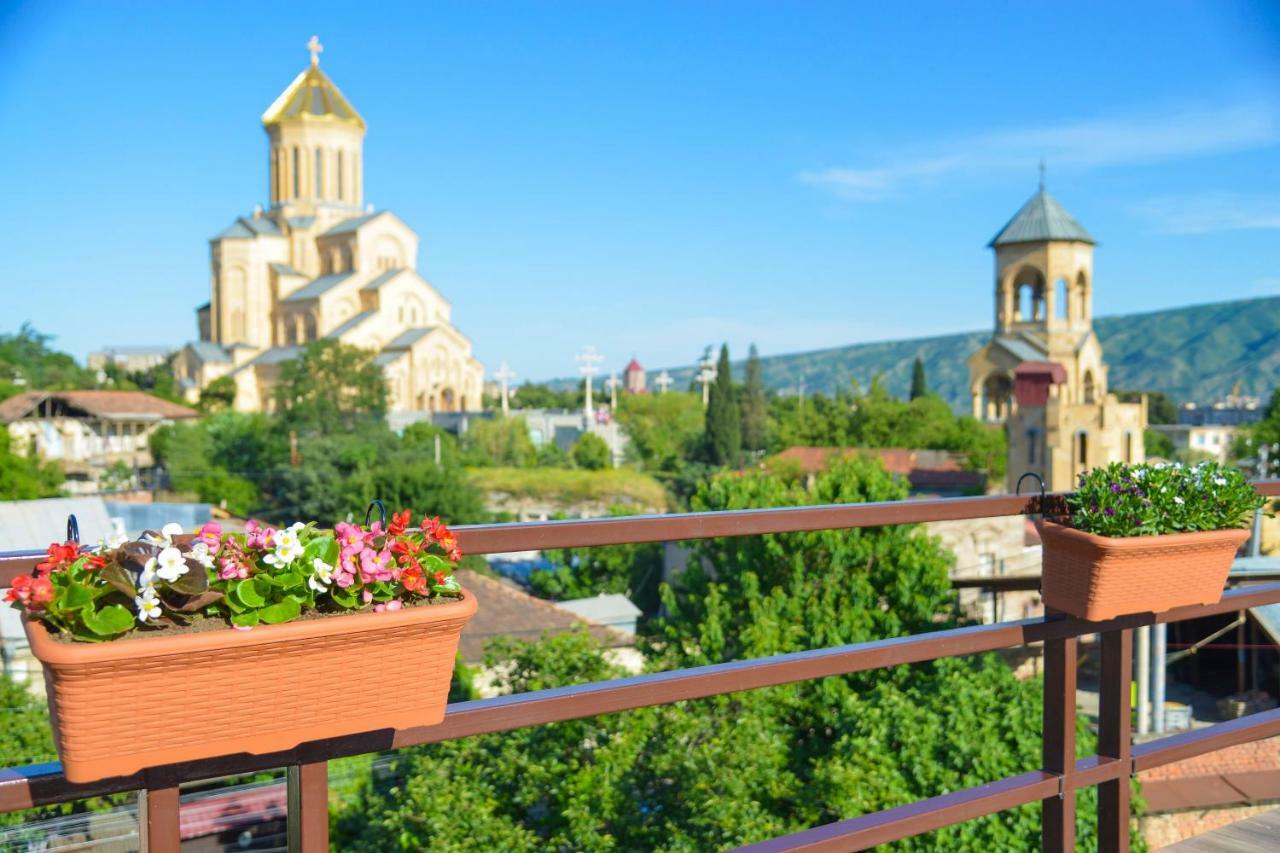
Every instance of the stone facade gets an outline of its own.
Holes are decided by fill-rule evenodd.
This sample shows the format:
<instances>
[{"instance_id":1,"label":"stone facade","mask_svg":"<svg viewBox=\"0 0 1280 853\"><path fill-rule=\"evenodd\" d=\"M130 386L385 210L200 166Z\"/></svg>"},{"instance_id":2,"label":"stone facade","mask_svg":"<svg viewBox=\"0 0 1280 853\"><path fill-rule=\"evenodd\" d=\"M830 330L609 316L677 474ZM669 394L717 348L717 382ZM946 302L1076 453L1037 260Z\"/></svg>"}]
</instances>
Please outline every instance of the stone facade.
<instances>
[{"instance_id":1,"label":"stone facade","mask_svg":"<svg viewBox=\"0 0 1280 853\"><path fill-rule=\"evenodd\" d=\"M1100 344L1092 326L1093 266L1094 240L1042 187L990 244L995 251L995 332L991 340L969 359L973 416L1006 425L1008 436L1008 487L1011 491L1023 472L1040 474L1049 490L1070 489L1080 472L1112 461L1143 462L1143 433L1147 420L1145 403L1122 403L1108 391L1107 370Z\"/></svg>"},{"instance_id":2,"label":"stone facade","mask_svg":"<svg viewBox=\"0 0 1280 853\"><path fill-rule=\"evenodd\" d=\"M417 271L419 236L393 213L363 206L362 146L366 123L319 67L316 50L311 63L267 110L262 119L268 136L269 208L239 218L210 242L211 300L196 311L200 339L185 346L175 358L175 371L192 402L211 381L230 375L236 390L235 408L246 412L271 409L271 389L282 363L295 357L307 342L329 339L375 351L389 382L392 411L459 411L480 409L484 369L472 354L471 342L452 325L451 306Z\"/></svg>"}]
</instances>

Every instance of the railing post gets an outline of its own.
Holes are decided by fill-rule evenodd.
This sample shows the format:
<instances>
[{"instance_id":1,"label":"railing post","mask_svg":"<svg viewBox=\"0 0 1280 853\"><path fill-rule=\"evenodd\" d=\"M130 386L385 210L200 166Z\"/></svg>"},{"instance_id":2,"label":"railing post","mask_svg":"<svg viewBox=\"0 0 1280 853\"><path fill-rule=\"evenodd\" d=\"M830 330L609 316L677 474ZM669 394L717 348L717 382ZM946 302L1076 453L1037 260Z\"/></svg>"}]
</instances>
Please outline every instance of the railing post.
<instances>
[{"instance_id":1,"label":"railing post","mask_svg":"<svg viewBox=\"0 0 1280 853\"><path fill-rule=\"evenodd\" d=\"M289 853L327 853L329 847L328 794L327 761L292 765L287 768L287 836Z\"/></svg>"},{"instance_id":2,"label":"railing post","mask_svg":"<svg viewBox=\"0 0 1280 853\"><path fill-rule=\"evenodd\" d=\"M1101 678L1099 704L1098 754L1100 758L1112 758L1129 767L1131 760L1131 698L1133 633L1131 629L1107 632L1101 635ZM1126 774L1120 778L1101 783L1098 787L1097 842L1100 853L1128 853L1130 838L1130 776Z\"/></svg>"},{"instance_id":3,"label":"railing post","mask_svg":"<svg viewBox=\"0 0 1280 853\"><path fill-rule=\"evenodd\" d=\"M140 848L143 853L179 853L181 846L179 791L177 785L170 787L152 788L139 792L138 806L139 816Z\"/></svg>"},{"instance_id":4,"label":"railing post","mask_svg":"<svg viewBox=\"0 0 1280 853\"><path fill-rule=\"evenodd\" d=\"M1076 694L1078 641L1076 637L1047 640L1044 645L1044 687L1042 725L1043 729L1042 752L1043 771L1061 776L1059 795L1042 800L1042 850L1046 853L1067 853L1075 849L1075 794L1068 777L1074 773L1076 756Z\"/></svg>"}]
</instances>

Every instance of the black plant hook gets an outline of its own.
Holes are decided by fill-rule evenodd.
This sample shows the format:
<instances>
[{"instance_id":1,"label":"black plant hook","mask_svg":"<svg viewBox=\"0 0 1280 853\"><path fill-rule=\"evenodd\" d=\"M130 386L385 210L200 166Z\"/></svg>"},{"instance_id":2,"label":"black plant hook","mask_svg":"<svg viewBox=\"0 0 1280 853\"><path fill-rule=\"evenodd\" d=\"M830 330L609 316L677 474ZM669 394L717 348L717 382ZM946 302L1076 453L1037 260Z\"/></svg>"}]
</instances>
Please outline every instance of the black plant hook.
<instances>
[{"instance_id":1,"label":"black plant hook","mask_svg":"<svg viewBox=\"0 0 1280 853\"><path fill-rule=\"evenodd\" d=\"M1021 489L1023 482L1029 478L1034 478L1039 487L1039 502L1037 508L1042 516L1045 514L1046 506L1046 498L1045 485L1041 476L1033 472L1026 472L1018 479L1015 489L1015 495L1021 495Z\"/></svg>"},{"instance_id":2,"label":"black plant hook","mask_svg":"<svg viewBox=\"0 0 1280 853\"><path fill-rule=\"evenodd\" d=\"M364 525L367 529L370 524L370 518L375 507L379 510L381 525L385 530L387 521L386 509L383 503L380 499L374 499L369 505L365 516Z\"/></svg>"},{"instance_id":3,"label":"black plant hook","mask_svg":"<svg viewBox=\"0 0 1280 853\"><path fill-rule=\"evenodd\" d=\"M67 516L66 529L66 541L73 542L79 545L80 539L80 533L77 518L73 513Z\"/></svg>"}]
</instances>

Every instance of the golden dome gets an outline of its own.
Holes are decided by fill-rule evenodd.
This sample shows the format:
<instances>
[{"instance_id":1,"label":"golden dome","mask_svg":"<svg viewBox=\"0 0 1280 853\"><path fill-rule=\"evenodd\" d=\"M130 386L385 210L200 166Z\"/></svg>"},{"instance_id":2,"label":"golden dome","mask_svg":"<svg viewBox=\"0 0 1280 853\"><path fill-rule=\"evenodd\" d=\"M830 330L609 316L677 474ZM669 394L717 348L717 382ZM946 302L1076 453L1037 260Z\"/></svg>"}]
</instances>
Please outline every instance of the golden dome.
<instances>
[{"instance_id":1,"label":"golden dome","mask_svg":"<svg viewBox=\"0 0 1280 853\"><path fill-rule=\"evenodd\" d=\"M298 75L262 116L263 124L268 127L290 121L334 122L352 125L364 130L366 126L364 121L330 79L320 70L318 54L321 48L314 37L309 46L312 51L312 61L310 66Z\"/></svg>"}]
</instances>

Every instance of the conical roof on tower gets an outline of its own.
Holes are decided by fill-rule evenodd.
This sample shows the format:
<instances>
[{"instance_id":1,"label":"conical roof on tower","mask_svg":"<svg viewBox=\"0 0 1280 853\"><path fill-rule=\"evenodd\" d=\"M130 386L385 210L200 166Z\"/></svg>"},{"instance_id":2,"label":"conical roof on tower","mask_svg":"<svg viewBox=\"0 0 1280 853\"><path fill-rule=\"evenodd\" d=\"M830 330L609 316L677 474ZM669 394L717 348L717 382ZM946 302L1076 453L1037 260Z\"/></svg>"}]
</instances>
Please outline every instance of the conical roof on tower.
<instances>
[{"instance_id":1,"label":"conical roof on tower","mask_svg":"<svg viewBox=\"0 0 1280 853\"><path fill-rule=\"evenodd\" d=\"M346 123L364 130L366 126L364 121L337 87L319 67L318 53L320 49L318 43L312 49L312 64L299 74L262 116L263 123L266 127L293 120Z\"/></svg>"},{"instance_id":2,"label":"conical roof on tower","mask_svg":"<svg viewBox=\"0 0 1280 853\"><path fill-rule=\"evenodd\" d=\"M1073 241L1094 244L1095 240L1042 185L1037 193L1031 198L1024 205L989 243L990 247L1023 242L1061 241Z\"/></svg>"}]
</instances>

